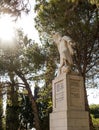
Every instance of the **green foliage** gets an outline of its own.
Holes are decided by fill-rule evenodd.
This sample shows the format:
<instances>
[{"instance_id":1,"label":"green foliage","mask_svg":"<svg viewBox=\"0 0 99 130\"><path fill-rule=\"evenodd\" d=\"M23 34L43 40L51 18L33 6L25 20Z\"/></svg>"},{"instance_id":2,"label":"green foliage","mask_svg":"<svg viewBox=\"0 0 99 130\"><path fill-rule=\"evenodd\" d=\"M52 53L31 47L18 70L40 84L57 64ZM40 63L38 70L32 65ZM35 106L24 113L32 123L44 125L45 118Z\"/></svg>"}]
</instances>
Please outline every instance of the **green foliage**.
<instances>
[{"instance_id":1,"label":"green foliage","mask_svg":"<svg viewBox=\"0 0 99 130\"><path fill-rule=\"evenodd\" d=\"M33 68L35 68L35 70L40 70L40 68L42 68L44 64L45 58L44 52L43 52L41 47L39 46L37 45L39 44L34 43L31 45L29 45L28 49L26 51L25 55L27 59L27 62L30 63L30 67ZM31 65L32 63L32 67ZM38 61L38 59L39 59L39 60Z\"/></svg>"},{"instance_id":2,"label":"green foliage","mask_svg":"<svg viewBox=\"0 0 99 130\"><path fill-rule=\"evenodd\" d=\"M8 88L7 93L7 106L6 110L7 108L6 115L6 129L8 130L12 130L10 129L16 130L20 128L21 129L25 129L34 127L33 126L33 121L34 117L32 108L31 107L31 103L30 105L29 99L28 97L22 94L20 94L20 90L19 89L20 85L19 85L17 80L15 80L15 75L13 73L9 72L10 82L10 86L6 87Z\"/></svg>"},{"instance_id":3,"label":"green foliage","mask_svg":"<svg viewBox=\"0 0 99 130\"><path fill-rule=\"evenodd\" d=\"M17 130L19 126L18 112L18 106L14 106L14 104L12 105L7 105L7 111L6 124L6 129L9 130L14 129L12 130Z\"/></svg>"},{"instance_id":4,"label":"green foliage","mask_svg":"<svg viewBox=\"0 0 99 130\"><path fill-rule=\"evenodd\" d=\"M14 130L17 130L19 127L19 110L18 95L18 87L17 89L15 85L16 83L15 79L14 81L15 75L13 73L9 72L10 84L8 87L7 92L7 105L6 110L7 108L6 113L6 129L8 130L12 130L10 129Z\"/></svg>"},{"instance_id":5,"label":"green foliage","mask_svg":"<svg viewBox=\"0 0 99 130\"><path fill-rule=\"evenodd\" d=\"M21 94L21 98L22 100L20 102L19 114L20 128L20 129L25 130L23 129L27 129L27 126L29 129L33 128L34 124L33 126L34 120L34 116L33 111L31 106L31 102L29 101L29 97L26 95Z\"/></svg>"},{"instance_id":6,"label":"green foliage","mask_svg":"<svg viewBox=\"0 0 99 130\"><path fill-rule=\"evenodd\" d=\"M29 129L33 128L34 117L33 112L30 101L29 100L28 96L26 96L22 94L21 93L18 97L19 99L19 103L17 105L13 104L12 105L10 104L7 105L7 110L6 114L7 112L6 121L6 129L9 130L14 129L12 130L17 130L19 128L22 130L26 129L30 128Z\"/></svg>"},{"instance_id":7,"label":"green foliage","mask_svg":"<svg viewBox=\"0 0 99 130\"><path fill-rule=\"evenodd\" d=\"M43 45L43 49L45 50L46 58L46 60L44 68L45 68L42 74L42 79L44 82L44 84L42 88L38 87L39 85L40 84L36 84L34 92L34 96L36 100L39 112L39 117L41 122L41 126L42 130L44 129L45 130L49 130L49 113L53 112L52 111L52 80L54 79L55 75L55 71L57 68L56 64L52 61L57 61L56 57L54 56L59 54L57 52L55 49L54 44L49 44L49 42L45 42L47 43Z\"/></svg>"},{"instance_id":8,"label":"green foliage","mask_svg":"<svg viewBox=\"0 0 99 130\"><path fill-rule=\"evenodd\" d=\"M53 112L52 111L52 106L51 91L51 86L47 86L47 88L45 87L40 88L37 94L37 96L36 100L39 113L40 123L41 121L41 126L42 130L44 129L45 130L49 130L49 113Z\"/></svg>"},{"instance_id":9,"label":"green foliage","mask_svg":"<svg viewBox=\"0 0 99 130\"><path fill-rule=\"evenodd\" d=\"M99 118L94 118L94 115L91 115L93 124L95 130L99 130Z\"/></svg>"},{"instance_id":10,"label":"green foliage","mask_svg":"<svg viewBox=\"0 0 99 130\"><path fill-rule=\"evenodd\" d=\"M0 56L1 65L0 66L0 71L3 72L4 76L7 75L9 81L4 82L7 86L7 87L9 94L9 99L7 107L7 129L12 129L13 126L14 128L14 116L12 116L12 113L16 110L16 106L18 108L16 112L15 113L16 125L15 129L20 125L20 121L23 121L21 125L23 129L24 125L25 125L26 128L29 121L30 125L31 128L32 126L32 119L28 118L28 120L26 119L28 114L26 116L27 108L23 112L25 112L20 114L21 119L17 118L19 115L19 108L18 99L19 97L17 93L19 87L24 87L27 89L29 98L31 100L32 104L32 108L35 120L35 126L38 130L41 128L38 128L39 126L38 112L37 109L36 104L33 97L31 89L30 90L31 85L31 81L34 81L32 80L37 78L35 78L39 71L44 65L45 61L45 54L42 50L42 49L39 45L35 43L31 40L24 36L20 30L17 37L17 38L14 44L13 48L4 48L1 46L0 45L0 49L2 52ZM8 123L10 119L13 120L13 125L10 121L10 123ZM23 108L22 107L21 111L21 113ZM20 77L21 81L19 79ZM26 103L22 104L25 105L25 104ZM31 123L30 121L31 119Z\"/></svg>"},{"instance_id":11,"label":"green foliage","mask_svg":"<svg viewBox=\"0 0 99 130\"><path fill-rule=\"evenodd\" d=\"M4 101L3 93L3 89L4 89L3 85L0 81L0 130L5 130L6 121L5 121L4 108L3 110L4 106L2 105L4 105L3 101Z\"/></svg>"},{"instance_id":12,"label":"green foliage","mask_svg":"<svg viewBox=\"0 0 99 130\"><path fill-rule=\"evenodd\" d=\"M91 105L90 106L90 112L93 124L93 125L95 129L95 130L99 130L99 105L93 104Z\"/></svg>"},{"instance_id":13,"label":"green foliage","mask_svg":"<svg viewBox=\"0 0 99 130\"><path fill-rule=\"evenodd\" d=\"M0 98L0 129L3 130L3 125L2 121L3 115L2 102Z\"/></svg>"},{"instance_id":14,"label":"green foliage","mask_svg":"<svg viewBox=\"0 0 99 130\"><path fill-rule=\"evenodd\" d=\"M39 46L31 40L30 40L25 36L21 33L23 32L19 32L19 33L16 40L18 41L16 42L15 43L13 48L4 48L0 47L1 52L2 50L2 55L0 55L0 71L4 71L3 72L7 71L11 72L15 72L15 70L19 70L24 73L27 74L28 72L31 73L35 73L37 71L43 66L44 62L44 55L40 46Z\"/></svg>"},{"instance_id":15,"label":"green foliage","mask_svg":"<svg viewBox=\"0 0 99 130\"><path fill-rule=\"evenodd\" d=\"M99 105L93 104L94 105L90 105L90 113L94 115L94 118L99 118Z\"/></svg>"},{"instance_id":16,"label":"green foliage","mask_svg":"<svg viewBox=\"0 0 99 130\"><path fill-rule=\"evenodd\" d=\"M24 3L24 0L0 0L0 13L3 13L10 14L17 17L18 16L20 16L22 12L24 12L28 13L30 9L30 5L28 0L26 0Z\"/></svg>"},{"instance_id":17,"label":"green foliage","mask_svg":"<svg viewBox=\"0 0 99 130\"><path fill-rule=\"evenodd\" d=\"M68 35L74 40L76 44L74 48L75 49L74 62L76 68L79 72L84 78L90 76L90 77L97 74L98 62L99 58L98 53L99 37L99 17L98 19L99 13L98 8L98 4L92 4L86 0L80 1L82 0L78 0L77 2L68 1L64 0L63 1L59 0L41 1L38 0L36 5L35 9L37 12L37 16L35 20L36 22L36 27L42 37L44 37L45 33L45 32L50 35L52 30L53 31L59 32L63 35Z\"/></svg>"}]
</instances>

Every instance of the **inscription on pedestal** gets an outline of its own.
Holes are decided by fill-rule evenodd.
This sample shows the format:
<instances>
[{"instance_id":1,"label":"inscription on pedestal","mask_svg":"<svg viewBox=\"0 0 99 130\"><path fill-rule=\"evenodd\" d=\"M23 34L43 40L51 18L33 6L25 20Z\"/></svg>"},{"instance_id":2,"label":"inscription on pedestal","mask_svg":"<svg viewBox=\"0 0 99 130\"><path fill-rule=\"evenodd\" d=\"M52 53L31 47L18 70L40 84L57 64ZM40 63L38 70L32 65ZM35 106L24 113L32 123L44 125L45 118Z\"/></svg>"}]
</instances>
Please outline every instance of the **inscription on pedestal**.
<instances>
[{"instance_id":1,"label":"inscription on pedestal","mask_svg":"<svg viewBox=\"0 0 99 130\"><path fill-rule=\"evenodd\" d=\"M63 81L60 81L54 84L54 89L55 95L54 93L55 97L54 101L55 105L54 103L55 109L58 105L58 104L62 103L62 102L64 99L64 88Z\"/></svg>"},{"instance_id":2,"label":"inscription on pedestal","mask_svg":"<svg viewBox=\"0 0 99 130\"><path fill-rule=\"evenodd\" d=\"M81 104L81 91L80 82L72 80L70 82L70 105L73 106L80 106Z\"/></svg>"}]
</instances>

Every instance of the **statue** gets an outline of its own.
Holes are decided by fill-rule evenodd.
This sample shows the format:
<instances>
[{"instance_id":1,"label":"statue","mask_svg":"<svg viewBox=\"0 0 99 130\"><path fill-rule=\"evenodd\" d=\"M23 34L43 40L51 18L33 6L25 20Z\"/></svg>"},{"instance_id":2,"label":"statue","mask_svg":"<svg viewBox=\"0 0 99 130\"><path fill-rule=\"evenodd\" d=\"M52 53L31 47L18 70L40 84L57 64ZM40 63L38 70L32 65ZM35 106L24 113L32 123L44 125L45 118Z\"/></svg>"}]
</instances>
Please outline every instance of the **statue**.
<instances>
[{"instance_id":1,"label":"statue","mask_svg":"<svg viewBox=\"0 0 99 130\"><path fill-rule=\"evenodd\" d=\"M70 72L73 65L73 61L72 57L74 53L73 48L72 49L73 42L71 38L67 36L65 36L61 37L59 33L55 33L53 36L53 39L55 43L57 46L60 56L60 61L59 74L66 72L64 73L66 73Z\"/></svg>"}]
</instances>

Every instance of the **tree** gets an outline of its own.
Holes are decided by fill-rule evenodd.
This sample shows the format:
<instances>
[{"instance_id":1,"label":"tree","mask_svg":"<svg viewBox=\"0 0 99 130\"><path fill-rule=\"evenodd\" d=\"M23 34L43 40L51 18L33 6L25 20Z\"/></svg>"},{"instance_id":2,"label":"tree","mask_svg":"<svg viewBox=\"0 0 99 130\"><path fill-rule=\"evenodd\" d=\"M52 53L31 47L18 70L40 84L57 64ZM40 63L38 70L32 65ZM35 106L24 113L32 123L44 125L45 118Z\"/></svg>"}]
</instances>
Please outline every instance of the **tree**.
<instances>
[{"instance_id":1,"label":"tree","mask_svg":"<svg viewBox=\"0 0 99 130\"><path fill-rule=\"evenodd\" d=\"M94 104L90 105L90 112L92 119L92 120L95 130L98 130L99 128L99 105L98 104L96 105L97 104Z\"/></svg>"},{"instance_id":2,"label":"tree","mask_svg":"<svg viewBox=\"0 0 99 130\"><path fill-rule=\"evenodd\" d=\"M79 1L79 3L74 6L75 4L72 2L62 1L62 2L59 0L53 1L53 0L49 2L39 2L39 4L37 4L36 9L38 12L38 14L36 18L36 23L37 29L41 32L48 32L50 35L50 31L58 31L65 35L68 35L72 37L72 38L76 43L75 49L76 53L74 59L76 65L79 72L84 78L85 80L86 72L87 74L89 70L93 68L93 66L97 65L98 61L98 48L97 50L99 40L98 35L99 35L98 32L99 27L98 24L99 23L98 18L98 9L97 5L93 5L87 1L81 2L83 1ZM52 23L48 25L47 23ZM68 9L67 7L68 5Z\"/></svg>"},{"instance_id":3,"label":"tree","mask_svg":"<svg viewBox=\"0 0 99 130\"><path fill-rule=\"evenodd\" d=\"M56 57L54 56L58 54L53 44L49 44L49 43L47 40L45 45L43 45L43 48L45 52L46 58L46 62L44 67L45 69L41 76L42 81L43 79L44 84L41 89L39 86L39 83L37 84L36 85L34 93L35 99L36 99L39 112L39 114L40 120L42 125L41 126L42 130L44 129L45 130L49 130L49 113L53 112L52 111L52 86L51 88L52 84L52 81L55 76L55 71L57 67L56 66L55 62L52 61L55 61Z\"/></svg>"},{"instance_id":4,"label":"tree","mask_svg":"<svg viewBox=\"0 0 99 130\"><path fill-rule=\"evenodd\" d=\"M6 115L6 129L8 130L12 130L10 129L15 130L17 130L19 127L19 112L18 114L19 110L18 112L19 106L19 105L18 101L19 103L18 98L18 86L16 86L16 81L14 80L15 76L13 73L9 72L9 74L10 82L7 88L7 100Z\"/></svg>"},{"instance_id":5,"label":"tree","mask_svg":"<svg viewBox=\"0 0 99 130\"><path fill-rule=\"evenodd\" d=\"M90 113L94 115L94 118L99 118L99 103L98 105L94 104L92 105L90 105Z\"/></svg>"},{"instance_id":6,"label":"tree","mask_svg":"<svg viewBox=\"0 0 99 130\"><path fill-rule=\"evenodd\" d=\"M34 76L41 67L42 69L42 65L44 57L43 53L41 49L37 44L33 43L33 41L29 40L28 39L28 38L23 36L21 32L19 30L20 36L18 37L17 35L17 40L14 45L12 50L12 48L2 48L1 46L2 54L0 57L1 62L0 63L0 71L4 72L3 73L8 75L10 73L21 79L18 82L21 80L22 83L21 83L23 87L25 87L28 93L29 99L32 103L32 107L34 114L35 128L38 130L40 130L40 126L39 115L37 108L36 102L35 101L31 90L31 86L30 81L36 76ZM37 60L38 59L40 60Z\"/></svg>"},{"instance_id":7,"label":"tree","mask_svg":"<svg viewBox=\"0 0 99 130\"><path fill-rule=\"evenodd\" d=\"M20 86L18 82L14 76L16 76L10 73L9 75L10 79L10 81L7 87L8 91L7 89L7 101L6 116L6 129L9 130L17 130L19 129L24 130L24 129L28 130L28 128L32 128L33 126L34 120L34 116L30 101L29 100L28 96L24 93L26 93L24 89L22 91L22 86L20 89Z\"/></svg>"},{"instance_id":8,"label":"tree","mask_svg":"<svg viewBox=\"0 0 99 130\"><path fill-rule=\"evenodd\" d=\"M24 94L20 94L21 100L20 102L19 115L20 124L19 129L23 130L26 129L26 130L30 129L34 127L34 123L33 125L34 121L34 116L33 111L31 105L31 101L30 103L29 98L26 94L22 93Z\"/></svg>"},{"instance_id":9,"label":"tree","mask_svg":"<svg viewBox=\"0 0 99 130\"><path fill-rule=\"evenodd\" d=\"M85 77L87 72L94 66L97 65L98 59L98 55L97 57L98 52L98 48L97 50L98 44L98 39L99 41L98 34L99 36L98 31L98 7L95 5L93 5L87 1L81 2L79 2L74 9L73 6L74 8L74 3L65 1L61 2L60 0L57 1L45 2L37 4L37 5L36 8L38 12L38 16L36 17L37 29L41 32L48 32L50 35L50 31L53 30L61 32L62 34L71 36L72 38L76 43L76 50L74 60L78 70L79 70L80 74L84 76L82 77ZM47 23L52 23L48 25ZM50 17L50 19L47 18ZM65 6L62 5L67 5ZM39 8L37 8L38 7L39 5ZM62 9L60 8L63 7ZM73 10L70 9L72 9L73 7ZM68 5L68 9L67 7ZM91 66L90 64L91 62ZM45 6L46 5L48 6Z\"/></svg>"},{"instance_id":10,"label":"tree","mask_svg":"<svg viewBox=\"0 0 99 130\"><path fill-rule=\"evenodd\" d=\"M30 5L29 0L26 0L24 3L24 0L1 0L0 3L0 13L3 13L10 14L17 17L21 15L22 12L24 12L28 13L30 9Z\"/></svg>"},{"instance_id":11,"label":"tree","mask_svg":"<svg viewBox=\"0 0 99 130\"><path fill-rule=\"evenodd\" d=\"M43 1L37 0L37 4L35 8L35 9L37 12L36 22L36 26L38 30L40 33L41 37L43 37L43 35L47 34L51 35L51 31L56 31L61 32L62 35L68 35L74 40L76 44L74 48L75 52L74 59L75 68L79 71L80 75L82 75L84 80L84 84L85 84L86 78L90 76L94 76L97 72L98 65L99 59L98 51L99 43L99 17L98 2L96 3L91 2L93 1L82 0L74 1L70 1L62 0L64 1L58 0L52 0L48 1L42 0ZM87 98L86 90L85 85L84 85L85 95L85 108L88 112L89 110ZM95 73L92 74L91 71Z\"/></svg>"}]
</instances>

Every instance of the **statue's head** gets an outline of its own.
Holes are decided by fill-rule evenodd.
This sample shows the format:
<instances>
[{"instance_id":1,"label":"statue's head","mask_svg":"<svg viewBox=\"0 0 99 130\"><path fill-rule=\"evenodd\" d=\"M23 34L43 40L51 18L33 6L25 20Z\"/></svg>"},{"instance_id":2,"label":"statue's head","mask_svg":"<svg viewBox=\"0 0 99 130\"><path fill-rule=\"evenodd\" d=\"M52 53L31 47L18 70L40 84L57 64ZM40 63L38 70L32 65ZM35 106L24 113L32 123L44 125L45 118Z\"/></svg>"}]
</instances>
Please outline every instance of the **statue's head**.
<instances>
[{"instance_id":1,"label":"statue's head","mask_svg":"<svg viewBox=\"0 0 99 130\"><path fill-rule=\"evenodd\" d=\"M53 39L55 43L58 43L61 38L60 34L59 33L58 31L57 33L53 33Z\"/></svg>"}]
</instances>

